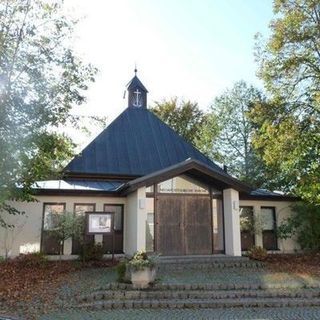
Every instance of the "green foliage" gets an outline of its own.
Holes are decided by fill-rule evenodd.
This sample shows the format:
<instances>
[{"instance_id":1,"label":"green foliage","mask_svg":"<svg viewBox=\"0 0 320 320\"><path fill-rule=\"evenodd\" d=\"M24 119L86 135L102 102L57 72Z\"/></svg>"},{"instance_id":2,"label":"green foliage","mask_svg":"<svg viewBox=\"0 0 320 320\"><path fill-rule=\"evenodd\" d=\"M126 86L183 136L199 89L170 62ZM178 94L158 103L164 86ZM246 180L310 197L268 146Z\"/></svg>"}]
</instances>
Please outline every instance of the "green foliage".
<instances>
[{"instance_id":1,"label":"green foliage","mask_svg":"<svg viewBox=\"0 0 320 320\"><path fill-rule=\"evenodd\" d=\"M83 226L84 224L83 217L74 214L74 213L69 212L65 212L62 214L55 214L55 228L49 231L59 242L61 245L60 250L60 254L62 253L63 243L66 240L73 237L81 238L82 232L84 232L84 228Z\"/></svg>"},{"instance_id":2,"label":"green foliage","mask_svg":"<svg viewBox=\"0 0 320 320\"><path fill-rule=\"evenodd\" d=\"M77 126L77 118L72 115L70 111L74 106L82 104L85 100L85 92L90 82L94 80L96 69L90 65L82 62L74 53L71 47L71 37L75 23L73 19L64 15L61 1L57 0L49 1L36 0L32 1L16 0L5 0L0 3L0 146L1 153L0 162L0 226L7 226L8 215L14 215L19 213L8 204L7 200L14 200L33 201L31 186L35 181L55 177L64 164L72 155L73 144L67 136L61 133L64 126L70 124Z\"/></svg>"},{"instance_id":3,"label":"green foliage","mask_svg":"<svg viewBox=\"0 0 320 320\"><path fill-rule=\"evenodd\" d=\"M258 215L248 214L245 210L244 212L244 208L240 208L240 230L242 231L246 231L253 235L261 233L263 228L263 222L260 215Z\"/></svg>"},{"instance_id":4,"label":"green foliage","mask_svg":"<svg viewBox=\"0 0 320 320\"><path fill-rule=\"evenodd\" d=\"M103 258L104 253L104 249L102 245L101 244L89 243L84 243L81 248L80 252L79 257L83 262L90 261L101 261Z\"/></svg>"},{"instance_id":5,"label":"green foliage","mask_svg":"<svg viewBox=\"0 0 320 320\"><path fill-rule=\"evenodd\" d=\"M146 252L142 251L137 251L133 256L128 262L128 266L130 269L131 270L143 270L144 268L148 268L153 269L155 266L156 261L157 257L152 257L148 256Z\"/></svg>"},{"instance_id":6,"label":"green foliage","mask_svg":"<svg viewBox=\"0 0 320 320\"><path fill-rule=\"evenodd\" d=\"M278 182L287 191L293 192L310 202L316 204L320 204L320 165L319 161L320 153L320 70L319 66L320 60L320 14L319 1L313 0L275 0L274 4L275 18L270 25L271 37L265 42L258 36L256 50L256 56L259 63L259 76L264 82L265 86L270 94L270 102L258 104L252 112L252 118L258 129L255 134L254 145L260 150L264 160L270 168L277 172L280 178Z\"/></svg>"},{"instance_id":7,"label":"green foliage","mask_svg":"<svg viewBox=\"0 0 320 320\"><path fill-rule=\"evenodd\" d=\"M177 98L173 98L170 100L165 100L161 102L156 102L154 107L150 110L153 112L162 120L183 137L208 156L212 156L212 147L214 138L217 134L216 118L201 111L196 102L184 101L179 102Z\"/></svg>"},{"instance_id":8,"label":"green foliage","mask_svg":"<svg viewBox=\"0 0 320 320\"><path fill-rule=\"evenodd\" d=\"M117 265L116 269L118 277L118 279L117 277L118 282L125 282L125 279L127 268L126 264L127 265L126 261L122 261Z\"/></svg>"},{"instance_id":9,"label":"green foliage","mask_svg":"<svg viewBox=\"0 0 320 320\"><path fill-rule=\"evenodd\" d=\"M250 86L243 81L239 81L229 90L227 90L221 95L215 99L212 108L212 112L219 126L219 134L214 143L215 154L219 154L219 161L225 163L228 167L230 173L236 176L240 179L247 182L256 187L261 187L265 180L264 173L264 166L258 152L252 147L252 137L254 130L254 125L248 116L248 114L255 103L263 101L265 99L261 91L252 86Z\"/></svg>"},{"instance_id":10,"label":"green foliage","mask_svg":"<svg viewBox=\"0 0 320 320\"><path fill-rule=\"evenodd\" d=\"M55 237L61 242L62 242L72 237L75 233L77 229L77 225L79 220L77 216L73 213L69 212L64 212L63 214L59 213L56 214L54 219L55 221L55 228L51 230L50 230Z\"/></svg>"},{"instance_id":11,"label":"green foliage","mask_svg":"<svg viewBox=\"0 0 320 320\"><path fill-rule=\"evenodd\" d=\"M320 251L320 207L316 205L310 204L303 202L299 202L292 206L293 211L292 215L288 218L279 226L278 225L277 231L279 238L286 239L295 236L302 249Z\"/></svg>"},{"instance_id":12,"label":"green foliage","mask_svg":"<svg viewBox=\"0 0 320 320\"><path fill-rule=\"evenodd\" d=\"M254 260L263 261L267 259L268 255L267 250L259 246L253 246L248 252L248 256L249 258Z\"/></svg>"}]
</instances>

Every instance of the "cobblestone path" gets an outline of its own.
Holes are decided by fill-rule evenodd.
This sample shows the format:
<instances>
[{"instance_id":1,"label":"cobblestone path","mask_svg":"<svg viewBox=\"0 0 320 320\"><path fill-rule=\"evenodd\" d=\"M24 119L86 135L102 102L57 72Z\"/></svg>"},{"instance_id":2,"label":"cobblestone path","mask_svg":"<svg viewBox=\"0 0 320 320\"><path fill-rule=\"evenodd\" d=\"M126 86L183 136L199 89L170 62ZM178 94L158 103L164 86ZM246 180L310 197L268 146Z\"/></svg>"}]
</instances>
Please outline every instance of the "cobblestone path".
<instances>
[{"instance_id":1,"label":"cobblestone path","mask_svg":"<svg viewBox=\"0 0 320 320\"><path fill-rule=\"evenodd\" d=\"M249 320L253 319L258 320L319 320L320 318L320 308L316 307L312 308L296 308L274 308L226 309L204 309L200 310L188 309L168 310L164 309L150 310L146 309L101 311L92 312L76 311L64 313L57 313L41 317L41 320L88 320L109 320L113 319L122 320L137 320L150 319L154 320L167 319L204 319Z\"/></svg>"}]
</instances>

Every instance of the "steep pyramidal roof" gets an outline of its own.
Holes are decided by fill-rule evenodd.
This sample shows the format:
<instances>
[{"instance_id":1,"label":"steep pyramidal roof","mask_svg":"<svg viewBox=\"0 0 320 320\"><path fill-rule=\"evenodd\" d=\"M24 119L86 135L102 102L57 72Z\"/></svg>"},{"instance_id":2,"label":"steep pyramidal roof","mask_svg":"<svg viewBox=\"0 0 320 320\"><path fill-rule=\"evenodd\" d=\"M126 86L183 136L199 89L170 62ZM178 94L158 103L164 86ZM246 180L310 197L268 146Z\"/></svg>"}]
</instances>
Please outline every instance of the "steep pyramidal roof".
<instances>
[{"instance_id":1,"label":"steep pyramidal roof","mask_svg":"<svg viewBox=\"0 0 320 320\"><path fill-rule=\"evenodd\" d=\"M127 85L127 89L129 90L131 89L135 89L137 87L142 88L140 89L146 92L148 92L148 91L137 76L135 75Z\"/></svg>"},{"instance_id":2,"label":"steep pyramidal roof","mask_svg":"<svg viewBox=\"0 0 320 320\"><path fill-rule=\"evenodd\" d=\"M213 169L223 174L227 174L221 168L210 160L163 122L151 112L145 108L135 108L129 107L122 113L96 138L77 156L66 166L65 172L77 174L119 175L130 176L142 176L168 167L190 158L201 162L209 166Z\"/></svg>"}]
</instances>

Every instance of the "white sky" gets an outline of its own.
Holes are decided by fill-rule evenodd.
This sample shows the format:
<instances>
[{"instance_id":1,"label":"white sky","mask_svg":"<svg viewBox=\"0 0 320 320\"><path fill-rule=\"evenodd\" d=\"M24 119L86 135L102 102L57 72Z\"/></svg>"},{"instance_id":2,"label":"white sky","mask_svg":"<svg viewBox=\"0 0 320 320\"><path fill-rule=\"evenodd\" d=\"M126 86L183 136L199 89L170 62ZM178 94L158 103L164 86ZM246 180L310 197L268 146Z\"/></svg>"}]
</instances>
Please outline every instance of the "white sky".
<instances>
[{"instance_id":1,"label":"white sky","mask_svg":"<svg viewBox=\"0 0 320 320\"><path fill-rule=\"evenodd\" d=\"M76 113L107 116L110 122L126 108L126 100L122 100L126 84L132 78L135 62L137 65L139 78L149 91L148 104L175 96L198 102L201 108L206 109L217 95L237 81L242 79L257 86L261 85L255 77L256 67L253 55L254 35L257 31L267 35L267 27L272 17L272 0L112 0L66 0L66 6L73 11L75 15L85 17L79 24L76 30L75 48L85 60L94 64L100 70L95 82L88 91L88 101L84 106L78 107ZM82 146L88 142L88 138L80 138Z\"/></svg>"}]
</instances>

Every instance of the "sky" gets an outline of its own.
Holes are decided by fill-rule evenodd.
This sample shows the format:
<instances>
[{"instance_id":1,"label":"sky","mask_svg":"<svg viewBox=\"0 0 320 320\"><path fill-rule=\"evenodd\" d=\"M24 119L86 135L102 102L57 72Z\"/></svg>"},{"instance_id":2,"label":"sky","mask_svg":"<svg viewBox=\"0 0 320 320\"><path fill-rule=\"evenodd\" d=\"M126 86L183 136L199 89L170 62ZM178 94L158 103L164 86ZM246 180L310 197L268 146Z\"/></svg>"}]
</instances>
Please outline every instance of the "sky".
<instances>
[{"instance_id":1,"label":"sky","mask_svg":"<svg viewBox=\"0 0 320 320\"><path fill-rule=\"evenodd\" d=\"M272 0L116 0L66 0L66 8L76 16L83 17L75 31L74 48L84 60L96 66L99 70L95 83L91 85L87 95L88 99L86 104L74 110L76 114L106 116L109 123L127 107L127 101L123 99L126 84L133 78L136 63L139 78L149 91L148 100L149 104L174 97L198 102L201 109L206 110L216 97L239 80L244 80L261 88L262 85L256 76L257 65L254 61L254 35L258 32L268 36L268 26L272 17Z\"/></svg>"}]
</instances>

